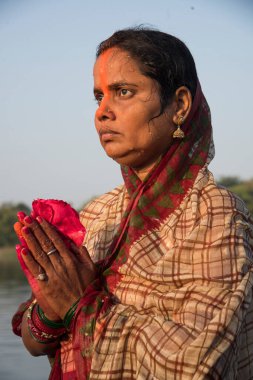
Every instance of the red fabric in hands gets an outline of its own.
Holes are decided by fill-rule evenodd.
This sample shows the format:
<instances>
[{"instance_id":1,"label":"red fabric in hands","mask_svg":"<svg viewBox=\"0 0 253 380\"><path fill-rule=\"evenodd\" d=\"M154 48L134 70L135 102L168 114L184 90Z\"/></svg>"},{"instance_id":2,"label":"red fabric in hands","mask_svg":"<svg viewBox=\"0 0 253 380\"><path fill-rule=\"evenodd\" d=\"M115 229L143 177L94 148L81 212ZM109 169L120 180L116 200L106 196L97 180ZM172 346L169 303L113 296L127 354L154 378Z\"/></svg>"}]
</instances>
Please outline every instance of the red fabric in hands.
<instances>
[{"instance_id":1,"label":"red fabric in hands","mask_svg":"<svg viewBox=\"0 0 253 380\"><path fill-rule=\"evenodd\" d=\"M34 219L38 216L44 219L52 225L66 237L70 238L79 248L82 244L86 230L79 220L79 216L76 210L73 209L68 203L61 200L47 199L49 200L42 199L38 199L32 202L32 210L31 215Z\"/></svg>"}]
</instances>

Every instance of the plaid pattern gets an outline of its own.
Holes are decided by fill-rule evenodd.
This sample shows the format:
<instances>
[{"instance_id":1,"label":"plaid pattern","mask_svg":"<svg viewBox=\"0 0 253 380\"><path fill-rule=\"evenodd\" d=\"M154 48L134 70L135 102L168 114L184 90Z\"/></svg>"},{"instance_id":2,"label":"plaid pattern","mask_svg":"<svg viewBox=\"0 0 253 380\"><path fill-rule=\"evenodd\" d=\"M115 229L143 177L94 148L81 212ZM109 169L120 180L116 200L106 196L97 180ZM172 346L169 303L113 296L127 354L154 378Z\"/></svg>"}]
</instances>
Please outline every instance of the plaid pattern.
<instances>
[{"instance_id":1,"label":"plaid pattern","mask_svg":"<svg viewBox=\"0 0 253 380\"><path fill-rule=\"evenodd\" d=\"M241 200L223 188L217 187L210 172L204 167L199 173L192 189L175 211L157 227L143 235L130 247L127 262L119 268L121 279L113 292L119 302L97 320L94 339L94 349L90 379L160 379L186 380L191 379L253 379L253 310L252 291L253 279L252 258L253 231L250 216ZM95 261L103 260L115 235L129 201L129 196L124 185L90 203L86 209L81 212L81 219L87 230L84 243Z\"/></svg>"},{"instance_id":2,"label":"plaid pattern","mask_svg":"<svg viewBox=\"0 0 253 380\"><path fill-rule=\"evenodd\" d=\"M61 361L62 379L65 380L71 380L75 379L75 369L76 371L75 362L73 356L72 338L70 335L67 341L63 340L61 342Z\"/></svg>"}]
</instances>

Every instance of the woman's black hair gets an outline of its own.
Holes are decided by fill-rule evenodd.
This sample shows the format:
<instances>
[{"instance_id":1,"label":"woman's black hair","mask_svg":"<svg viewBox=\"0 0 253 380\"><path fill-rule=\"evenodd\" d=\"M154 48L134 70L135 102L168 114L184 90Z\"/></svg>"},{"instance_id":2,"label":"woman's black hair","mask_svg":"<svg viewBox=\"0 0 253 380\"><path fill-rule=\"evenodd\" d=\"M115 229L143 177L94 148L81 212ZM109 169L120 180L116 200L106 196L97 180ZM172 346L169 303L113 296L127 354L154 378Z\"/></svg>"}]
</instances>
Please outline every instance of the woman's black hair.
<instances>
[{"instance_id":1,"label":"woman's black hair","mask_svg":"<svg viewBox=\"0 0 253 380\"><path fill-rule=\"evenodd\" d=\"M170 103L175 93L176 89L182 86L186 86L190 91L193 98L196 91L197 83L197 74L194 60L189 50L183 42L177 38L173 36L160 31L141 26L130 28L117 31L110 37L98 45L96 57L98 58L102 53L111 48L115 47L128 52L133 59L137 60L142 74L153 79L158 82L160 90L161 114Z\"/></svg>"}]
</instances>

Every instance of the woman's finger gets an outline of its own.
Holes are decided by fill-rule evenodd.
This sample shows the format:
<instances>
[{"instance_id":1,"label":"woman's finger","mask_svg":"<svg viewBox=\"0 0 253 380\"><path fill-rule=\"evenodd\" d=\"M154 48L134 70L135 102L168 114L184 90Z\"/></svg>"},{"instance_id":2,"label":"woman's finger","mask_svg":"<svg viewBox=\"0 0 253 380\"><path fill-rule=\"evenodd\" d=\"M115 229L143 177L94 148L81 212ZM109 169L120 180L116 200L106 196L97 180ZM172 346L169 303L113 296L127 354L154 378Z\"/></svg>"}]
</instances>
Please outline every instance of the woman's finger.
<instances>
[{"instance_id":1,"label":"woman's finger","mask_svg":"<svg viewBox=\"0 0 253 380\"><path fill-rule=\"evenodd\" d=\"M38 262L41 267L47 272L51 270L52 266L51 262L46 254L42 249L41 246L38 241L35 237L31 229L26 226L22 228L22 234L25 239L26 242L32 256L33 256L34 260Z\"/></svg>"},{"instance_id":2,"label":"woman's finger","mask_svg":"<svg viewBox=\"0 0 253 380\"><path fill-rule=\"evenodd\" d=\"M13 227L16 234L19 240L24 247L28 246L26 244L25 238L24 240L22 233L22 228L25 226L20 222L16 222Z\"/></svg>"},{"instance_id":3,"label":"woman's finger","mask_svg":"<svg viewBox=\"0 0 253 380\"><path fill-rule=\"evenodd\" d=\"M25 217L24 220L25 226L29 226L41 247L44 253L49 257L50 261L52 261L54 266L55 266L61 263L61 261L59 253L55 247L52 241L43 230L38 222L30 217Z\"/></svg>"},{"instance_id":4,"label":"woman's finger","mask_svg":"<svg viewBox=\"0 0 253 380\"><path fill-rule=\"evenodd\" d=\"M41 280L46 279L46 274L44 270L34 258L27 248L22 248L21 251L22 257L29 271L33 277L37 280Z\"/></svg>"},{"instance_id":5,"label":"woman's finger","mask_svg":"<svg viewBox=\"0 0 253 380\"><path fill-rule=\"evenodd\" d=\"M95 266L91 258L90 257L89 253L85 246L78 247L72 242L70 246L71 246L71 250L75 253L75 256L80 263L84 264L87 269L93 271L95 268Z\"/></svg>"},{"instance_id":6,"label":"woman's finger","mask_svg":"<svg viewBox=\"0 0 253 380\"><path fill-rule=\"evenodd\" d=\"M31 229L39 243L41 247L44 252L47 252L55 248L52 242L45 233L43 229L40 226L37 221L33 219L29 216L28 216L24 218L24 224Z\"/></svg>"},{"instance_id":7,"label":"woman's finger","mask_svg":"<svg viewBox=\"0 0 253 380\"><path fill-rule=\"evenodd\" d=\"M63 240L60 235L53 226L52 226L46 221L40 217L36 217L37 220L47 236L52 242L53 245L59 253L59 254L67 263L69 260L73 261L73 256ZM54 258L55 254L53 251L51 255L50 253L50 259Z\"/></svg>"}]
</instances>

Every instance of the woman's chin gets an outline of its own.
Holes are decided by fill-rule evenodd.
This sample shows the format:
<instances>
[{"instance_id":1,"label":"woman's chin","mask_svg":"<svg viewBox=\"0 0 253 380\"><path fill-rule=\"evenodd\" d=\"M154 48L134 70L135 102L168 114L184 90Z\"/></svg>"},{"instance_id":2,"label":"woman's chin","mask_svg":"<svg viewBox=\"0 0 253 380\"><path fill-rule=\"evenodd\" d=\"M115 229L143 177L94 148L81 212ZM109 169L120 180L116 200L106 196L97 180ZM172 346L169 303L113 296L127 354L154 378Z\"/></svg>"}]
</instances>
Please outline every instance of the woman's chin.
<instances>
[{"instance_id":1,"label":"woman's chin","mask_svg":"<svg viewBox=\"0 0 253 380\"><path fill-rule=\"evenodd\" d=\"M132 166L134 160L133 160L127 155L123 155L115 154L115 152L112 153L106 152L107 156L109 157L119 164L119 165Z\"/></svg>"},{"instance_id":2,"label":"woman's chin","mask_svg":"<svg viewBox=\"0 0 253 380\"><path fill-rule=\"evenodd\" d=\"M108 157L109 157L119 164L122 165L130 165L131 161L131 154L129 154L129 151L123 151L118 149L114 149L116 148L112 146L114 145L109 143L104 146L104 149Z\"/></svg>"},{"instance_id":3,"label":"woman's chin","mask_svg":"<svg viewBox=\"0 0 253 380\"><path fill-rule=\"evenodd\" d=\"M109 144L104 145L103 147L108 157L109 157L119 164L119 165L123 165L133 167L142 167L149 163L144 161L148 161L148 156L145 151L146 150L139 150L132 148L125 149L121 149L113 144L107 143Z\"/></svg>"}]
</instances>

